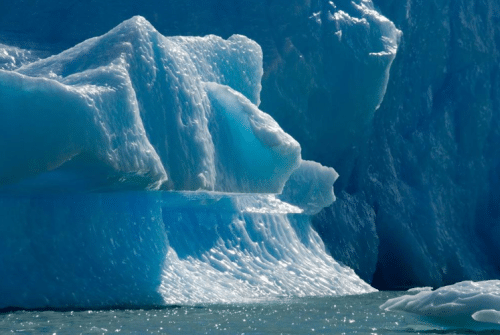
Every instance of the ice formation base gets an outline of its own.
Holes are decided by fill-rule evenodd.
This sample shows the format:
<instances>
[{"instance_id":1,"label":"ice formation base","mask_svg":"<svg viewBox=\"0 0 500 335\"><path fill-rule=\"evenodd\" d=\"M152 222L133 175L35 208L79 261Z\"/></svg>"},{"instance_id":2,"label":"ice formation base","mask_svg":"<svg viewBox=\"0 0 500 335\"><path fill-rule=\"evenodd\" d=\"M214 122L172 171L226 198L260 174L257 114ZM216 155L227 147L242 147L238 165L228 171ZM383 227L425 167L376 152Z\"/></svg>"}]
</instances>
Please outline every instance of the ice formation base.
<instances>
[{"instance_id":1,"label":"ice formation base","mask_svg":"<svg viewBox=\"0 0 500 335\"><path fill-rule=\"evenodd\" d=\"M31 308L100 308L110 306L131 306L138 307L175 304L246 301L284 296L311 296L357 294L374 291L371 287L360 279L352 270L339 264L325 252L323 243L300 208L280 201L273 195L252 195L203 192L137 192L90 194L64 194L0 197L0 212L3 219L0 229L0 308L14 307Z\"/></svg>"}]
</instances>

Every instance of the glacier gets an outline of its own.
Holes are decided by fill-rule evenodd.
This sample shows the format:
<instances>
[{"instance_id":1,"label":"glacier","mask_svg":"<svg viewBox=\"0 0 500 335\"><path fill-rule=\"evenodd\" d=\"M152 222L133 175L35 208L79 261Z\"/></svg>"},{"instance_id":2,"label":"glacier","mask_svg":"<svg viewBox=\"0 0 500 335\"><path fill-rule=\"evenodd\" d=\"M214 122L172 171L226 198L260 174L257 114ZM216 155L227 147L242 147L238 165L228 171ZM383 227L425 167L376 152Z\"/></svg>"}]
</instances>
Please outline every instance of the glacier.
<instances>
[{"instance_id":1,"label":"glacier","mask_svg":"<svg viewBox=\"0 0 500 335\"><path fill-rule=\"evenodd\" d=\"M335 200L332 186L338 176L335 170L301 158L301 147L291 136L284 132L273 118L259 109L262 71L262 52L257 43L241 35L234 35L225 40L213 35L202 37L164 37L143 17L135 16L101 36L89 39L56 55L41 59L17 47L4 47L5 62L0 71L0 130L5 145L1 146L0 185L0 309L19 308L73 308L150 307L181 304L252 301L279 297L360 294L375 290L347 267L339 263L328 254L322 241L311 225L310 217Z\"/></svg>"},{"instance_id":2,"label":"glacier","mask_svg":"<svg viewBox=\"0 0 500 335\"><path fill-rule=\"evenodd\" d=\"M468 279L477 280L498 278L500 274L498 257L499 197L499 81L499 27L500 11L496 0L419 1L367 0L256 1L228 0L215 1L175 0L161 3L122 1L118 11L113 3L92 0L85 3L74 2L25 0L22 7L7 1L0 4L0 68L12 70L35 60L59 53L85 40L105 33L123 21L135 15L142 15L164 35L217 35L227 39L234 34L246 35L263 47L262 76L259 108L272 116L284 130L300 143L302 157L334 168L341 175L336 182L336 202L313 216L312 223L333 258L354 269L364 280L381 289L405 289L415 286L437 287ZM139 187L153 181L143 174ZM201 177L190 185L204 184ZM112 188L117 184L103 183Z\"/></svg>"}]
</instances>

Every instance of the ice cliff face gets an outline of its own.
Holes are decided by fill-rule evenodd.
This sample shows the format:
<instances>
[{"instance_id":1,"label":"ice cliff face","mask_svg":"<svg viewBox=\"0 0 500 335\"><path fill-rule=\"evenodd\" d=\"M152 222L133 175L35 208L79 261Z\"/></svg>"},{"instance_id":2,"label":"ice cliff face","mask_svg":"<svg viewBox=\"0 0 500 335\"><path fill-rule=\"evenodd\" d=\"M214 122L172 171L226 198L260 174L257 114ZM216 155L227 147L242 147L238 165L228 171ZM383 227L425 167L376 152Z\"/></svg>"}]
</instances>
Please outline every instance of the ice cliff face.
<instances>
[{"instance_id":1,"label":"ice cliff face","mask_svg":"<svg viewBox=\"0 0 500 335\"><path fill-rule=\"evenodd\" d=\"M380 8L403 32L400 48L392 68L387 93L375 119L372 135L363 164L359 164L357 189L376 210L375 220L380 242L377 270L374 283L383 287L397 287L425 285L439 286L466 279L478 279L497 278L499 274L498 250L498 192L500 96L499 75L499 4L494 1L407 1L400 3L380 0Z\"/></svg>"},{"instance_id":2,"label":"ice cliff face","mask_svg":"<svg viewBox=\"0 0 500 335\"><path fill-rule=\"evenodd\" d=\"M375 270L373 284L381 288L403 288L428 285L436 287L466 279L498 278L498 244L495 238L498 228L498 223L499 111L498 21L500 13L498 5L495 1L379 1L374 3L403 33L396 58L392 66L386 94L373 122L369 140L359 148L361 153L351 175L338 195L336 203L317 217L315 225L330 246L333 255L347 264L364 264L365 269ZM339 246L336 236L341 231L354 231L355 239L342 237ZM378 252L366 253L368 243L370 250L376 250L373 236L379 236ZM346 224L335 229L328 225L332 221Z\"/></svg>"}]
</instances>

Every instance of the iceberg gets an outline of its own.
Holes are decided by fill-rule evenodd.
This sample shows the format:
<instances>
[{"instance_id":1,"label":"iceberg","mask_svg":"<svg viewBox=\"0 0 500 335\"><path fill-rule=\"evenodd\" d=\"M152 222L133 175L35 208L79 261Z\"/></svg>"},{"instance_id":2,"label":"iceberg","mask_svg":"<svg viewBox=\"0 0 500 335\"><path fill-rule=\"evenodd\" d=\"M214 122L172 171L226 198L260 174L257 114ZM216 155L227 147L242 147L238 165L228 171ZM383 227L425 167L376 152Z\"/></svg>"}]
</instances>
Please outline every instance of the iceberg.
<instances>
[{"instance_id":1,"label":"iceberg","mask_svg":"<svg viewBox=\"0 0 500 335\"><path fill-rule=\"evenodd\" d=\"M185 304L244 301L290 296L358 294L375 291L349 268L338 263L327 253L321 239L311 226L310 216L334 201L333 184L338 176L334 169L301 159L301 145L279 127L272 117L259 110L262 70L262 51L256 43L240 34L225 39L211 35L204 37L164 37L143 17L133 17L102 36L87 40L59 54L43 59L15 59L0 71L0 126L4 145L0 147L0 214L0 308L86 308L163 306L167 304Z\"/></svg>"},{"instance_id":2,"label":"iceberg","mask_svg":"<svg viewBox=\"0 0 500 335\"><path fill-rule=\"evenodd\" d=\"M450 328L461 328L478 330L491 329L495 329L500 330L500 312L498 309L500 305L500 280L490 280L477 282L465 281L448 286L444 286L435 290L425 290L413 295L406 295L389 300L379 307L385 310L398 310L417 314Z\"/></svg>"}]
</instances>

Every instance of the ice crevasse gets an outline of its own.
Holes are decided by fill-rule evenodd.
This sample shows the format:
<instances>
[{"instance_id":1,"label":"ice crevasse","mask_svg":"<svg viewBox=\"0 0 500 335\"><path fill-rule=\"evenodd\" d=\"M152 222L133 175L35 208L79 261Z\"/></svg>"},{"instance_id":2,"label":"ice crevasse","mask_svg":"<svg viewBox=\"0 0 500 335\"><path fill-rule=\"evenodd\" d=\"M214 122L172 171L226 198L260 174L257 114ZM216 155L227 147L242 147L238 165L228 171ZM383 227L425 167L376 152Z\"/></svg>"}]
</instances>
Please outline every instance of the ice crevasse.
<instances>
[{"instance_id":1,"label":"ice crevasse","mask_svg":"<svg viewBox=\"0 0 500 335\"><path fill-rule=\"evenodd\" d=\"M350 269L341 265L328 255L321 240L310 224L309 217L334 201L332 185L338 174L332 169L301 159L299 144L268 115L258 109L262 72L262 51L256 43L243 36L235 35L226 40L215 36L197 37L163 37L143 17L134 17L102 36L90 39L55 56L37 61L7 46L0 46L5 58L0 71L0 132L3 137L0 153L0 211L3 217L0 228L0 308L57 308L121 306L153 306L165 304L242 301L266 297L355 294L374 290Z\"/></svg>"}]
</instances>

